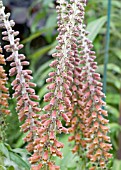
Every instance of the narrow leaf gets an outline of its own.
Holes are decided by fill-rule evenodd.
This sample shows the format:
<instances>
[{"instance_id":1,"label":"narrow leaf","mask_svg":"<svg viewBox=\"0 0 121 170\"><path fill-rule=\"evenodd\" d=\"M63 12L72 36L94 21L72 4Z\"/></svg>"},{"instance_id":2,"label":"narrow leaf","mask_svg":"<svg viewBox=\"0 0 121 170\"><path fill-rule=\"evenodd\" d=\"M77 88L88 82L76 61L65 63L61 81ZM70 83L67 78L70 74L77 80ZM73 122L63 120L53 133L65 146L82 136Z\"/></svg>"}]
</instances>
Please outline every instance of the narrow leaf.
<instances>
[{"instance_id":1,"label":"narrow leaf","mask_svg":"<svg viewBox=\"0 0 121 170\"><path fill-rule=\"evenodd\" d=\"M107 18L108 17L104 16L100 18L95 20L95 21L90 22L87 26L87 31L89 31L90 32L88 36L88 37L91 41L95 41L94 40L99 33L101 29L106 22Z\"/></svg>"}]
</instances>

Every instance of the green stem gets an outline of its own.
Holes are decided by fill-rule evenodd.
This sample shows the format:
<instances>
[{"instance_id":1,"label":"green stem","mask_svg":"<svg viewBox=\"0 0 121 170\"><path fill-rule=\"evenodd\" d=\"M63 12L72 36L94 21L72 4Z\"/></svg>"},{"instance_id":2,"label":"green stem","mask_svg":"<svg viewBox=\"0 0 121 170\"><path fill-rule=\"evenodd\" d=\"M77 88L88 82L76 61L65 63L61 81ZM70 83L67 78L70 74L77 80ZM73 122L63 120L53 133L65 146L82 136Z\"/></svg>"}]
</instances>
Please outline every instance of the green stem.
<instances>
[{"instance_id":1,"label":"green stem","mask_svg":"<svg viewBox=\"0 0 121 170\"><path fill-rule=\"evenodd\" d=\"M106 41L105 53L104 66L104 71L103 86L103 91L106 95L107 78L107 67L109 56L109 50L110 36L110 25L111 11L111 0L108 0L108 10L107 17L108 15L107 22L107 26Z\"/></svg>"}]
</instances>

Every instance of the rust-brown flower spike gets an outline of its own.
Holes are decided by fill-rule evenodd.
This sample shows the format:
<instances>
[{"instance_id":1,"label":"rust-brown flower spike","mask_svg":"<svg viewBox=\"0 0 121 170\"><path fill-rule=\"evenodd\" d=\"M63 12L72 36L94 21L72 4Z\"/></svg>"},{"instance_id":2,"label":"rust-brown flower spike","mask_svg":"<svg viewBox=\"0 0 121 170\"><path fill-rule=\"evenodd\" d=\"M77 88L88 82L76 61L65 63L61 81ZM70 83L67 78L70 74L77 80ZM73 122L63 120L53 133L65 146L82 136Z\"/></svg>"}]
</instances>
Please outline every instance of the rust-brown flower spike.
<instances>
[{"instance_id":1,"label":"rust-brown flower spike","mask_svg":"<svg viewBox=\"0 0 121 170\"><path fill-rule=\"evenodd\" d=\"M70 15L69 14L70 22L70 28L72 31L73 36L74 34L74 39L72 49L74 53L73 65L74 65L73 75L74 79L72 86L70 88L71 91L73 95L72 94L71 101L72 105L70 111L69 109L69 113L71 121L70 126L71 124L70 132L74 135L69 137L69 141L74 141L75 143L74 147L72 150L73 153L78 153L78 154L83 160L84 162L84 158L86 161L85 152L86 146L86 142L84 139L84 133L86 132L84 120L84 112L83 108L84 108L82 100L82 84L81 77L82 67L81 69L82 61L79 53L80 47L80 43L81 31L83 26L84 12L85 14L84 8L86 5L86 1L84 0L71 0L69 5Z\"/></svg>"},{"instance_id":2,"label":"rust-brown flower spike","mask_svg":"<svg viewBox=\"0 0 121 170\"><path fill-rule=\"evenodd\" d=\"M53 69L53 71L49 73L49 78L45 81L50 84L47 87L49 91L44 97L44 101L49 103L43 108L43 113L44 113L40 118L41 124L39 129L38 130L38 138L35 142L36 144L35 151L36 151L30 161L37 162L39 158L40 159L41 159L43 169L49 168L51 170L61 169L54 163L51 158L54 156L58 156L58 157L62 158L62 154L59 150L64 147L64 144L58 141L57 137L57 133L68 133L68 129L63 126L61 121L62 119L68 124L70 121L68 114L68 110L71 106L70 96L71 98L72 94L73 93L69 90L71 85L73 81L73 69L74 67L72 63L73 59L73 54L74 56L72 49L73 41L72 41L74 36L71 33L70 26L69 17L67 9L69 7L68 2L67 2L63 0L58 0L57 13L58 11L58 28L59 34L57 38L58 42L58 44L56 47L56 53L53 54L54 60L50 65ZM41 166L40 165L40 164L33 166L33 169Z\"/></svg>"},{"instance_id":3,"label":"rust-brown flower spike","mask_svg":"<svg viewBox=\"0 0 121 170\"><path fill-rule=\"evenodd\" d=\"M11 53L9 57L6 60L12 63L9 65L12 67L9 72L10 77L11 76L15 76L15 80L13 80L12 85L15 92L13 95L14 98L17 98L17 105L16 109L18 113L19 119L21 121L25 120L25 122L21 127L22 131L24 132L28 132L28 133L24 140L30 144L27 147L28 151L32 152L34 148L34 146L33 142L36 137L36 132L38 120L37 122L38 115L37 112L40 112L39 103L36 101L40 98L35 94L35 90L32 88L36 86L37 85L30 81L32 78L31 74L33 74L31 70L24 69L24 66L28 66L29 62L25 60L25 56L23 54L19 54L19 50L24 46L18 42L21 40L19 38L15 38L19 33L19 32L12 29L15 24L13 20L9 20L10 13L5 14L4 9L5 11L5 8L2 3L2 1L0 1L0 27L5 29L2 32L3 38L1 38L9 43L9 44L4 46L4 47L6 51Z\"/></svg>"},{"instance_id":4,"label":"rust-brown flower spike","mask_svg":"<svg viewBox=\"0 0 121 170\"><path fill-rule=\"evenodd\" d=\"M112 157L112 156L109 152L109 150L113 147L110 143L110 137L107 135L109 131L108 122L109 122L107 118L106 117L108 116L107 111L102 108L106 105L102 98L106 97L102 91L102 83L99 81L101 80L100 76L96 71L97 67L97 63L93 60L96 58L95 53L95 52L91 50L93 46L91 41L86 37L87 33L83 28L82 41L82 48L80 52L82 60L84 64L82 68L82 72L81 75L83 84L82 89L83 96L84 110L84 117L86 117L85 126L86 124L87 131L85 134L86 139L87 137L87 142L90 142L87 146L87 156L91 161L94 166L92 167L97 170L97 167L105 168L107 163L108 159Z\"/></svg>"},{"instance_id":5,"label":"rust-brown flower spike","mask_svg":"<svg viewBox=\"0 0 121 170\"><path fill-rule=\"evenodd\" d=\"M6 124L5 119L6 115L9 115L10 113L10 111L8 109L8 104L9 92L7 87L6 86L7 80L7 76L3 67L3 65L7 64L5 62L4 55L1 54L2 53L2 49L0 45L0 140L0 141L4 141L5 139L5 134Z\"/></svg>"},{"instance_id":6,"label":"rust-brown flower spike","mask_svg":"<svg viewBox=\"0 0 121 170\"><path fill-rule=\"evenodd\" d=\"M108 159L113 156L108 152L111 148L110 139L107 135L109 131L108 124L108 120L106 119L107 113L106 111L102 109L105 104L105 102L101 99L105 97L102 91L102 84L100 81L100 76L97 72L96 74L97 64L94 60L96 57L95 52L91 50L93 46L91 41L87 38L88 32L85 31L86 27L83 23L84 15L84 8L87 2L83 0L71 0L69 6L70 13L69 17L71 18L70 29L75 36L74 46L73 47L74 57L77 62L73 62L74 68L74 79L71 91L73 93L72 98L72 110L71 125L71 129L74 135L68 139L75 141L75 146L72 151L75 153L76 151L84 160L85 154L83 154L87 149L87 156L90 160L92 165L91 169L97 169L98 167L105 168L107 163Z\"/></svg>"}]
</instances>

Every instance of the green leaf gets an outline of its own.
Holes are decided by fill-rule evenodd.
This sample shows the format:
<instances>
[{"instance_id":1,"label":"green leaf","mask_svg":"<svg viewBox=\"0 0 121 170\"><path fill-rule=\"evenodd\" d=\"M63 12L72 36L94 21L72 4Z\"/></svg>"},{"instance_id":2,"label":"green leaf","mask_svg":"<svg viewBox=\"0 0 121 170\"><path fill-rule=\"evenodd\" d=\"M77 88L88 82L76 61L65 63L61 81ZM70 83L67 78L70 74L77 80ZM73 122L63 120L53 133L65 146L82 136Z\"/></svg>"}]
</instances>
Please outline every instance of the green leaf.
<instances>
[{"instance_id":1,"label":"green leaf","mask_svg":"<svg viewBox=\"0 0 121 170\"><path fill-rule=\"evenodd\" d=\"M49 68L43 72L40 76L36 82L39 87L42 87L40 86L44 85L45 81L48 76L48 74L54 69L51 68Z\"/></svg>"},{"instance_id":2,"label":"green leaf","mask_svg":"<svg viewBox=\"0 0 121 170\"><path fill-rule=\"evenodd\" d=\"M117 139L118 139L119 133L121 130L121 126L117 123L109 123L111 133L110 133L112 144L116 151L117 150L118 150L119 147Z\"/></svg>"},{"instance_id":3,"label":"green leaf","mask_svg":"<svg viewBox=\"0 0 121 170\"><path fill-rule=\"evenodd\" d=\"M118 58L119 59L121 60L121 49L115 48L111 48L111 52L115 54Z\"/></svg>"},{"instance_id":4,"label":"green leaf","mask_svg":"<svg viewBox=\"0 0 121 170\"><path fill-rule=\"evenodd\" d=\"M112 0L112 5L118 8L121 8L121 4L120 1L115 1L117 0L113 1Z\"/></svg>"},{"instance_id":5,"label":"green leaf","mask_svg":"<svg viewBox=\"0 0 121 170\"><path fill-rule=\"evenodd\" d=\"M41 56L43 55L48 52L48 51L54 47L55 47L56 43L55 41L53 44L51 44L39 49L39 50L29 56L29 58L33 59L35 61L39 58L43 57Z\"/></svg>"},{"instance_id":6,"label":"green leaf","mask_svg":"<svg viewBox=\"0 0 121 170\"><path fill-rule=\"evenodd\" d=\"M31 30L31 31L33 34L36 30L39 22L43 17L44 19L46 15L45 10L40 10L36 15L32 23Z\"/></svg>"},{"instance_id":7,"label":"green leaf","mask_svg":"<svg viewBox=\"0 0 121 170\"><path fill-rule=\"evenodd\" d=\"M116 72L120 73L120 69L117 65L113 64L108 64L107 69L108 70L107 73L107 81L108 83L113 85L113 86L119 90L120 88L120 82L119 78L117 78L113 72L116 71L114 72L118 73ZM97 71L98 72L102 75L104 74L104 65L102 64L103 65L99 65ZM112 72L110 71L111 69L112 71Z\"/></svg>"},{"instance_id":8,"label":"green leaf","mask_svg":"<svg viewBox=\"0 0 121 170\"><path fill-rule=\"evenodd\" d=\"M121 74L121 68L115 64L111 63L109 63L107 67L107 69L117 73Z\"/></svg>"},{"instance_id":9,"label":"green leaf","mask_svg":"<svg viewBox=\"0 0 121 170\"><path fill-rule=\"evenodd\" d=\"M48 61L39 67L37 71L34 73L33 77L33 79L34 77L33 82L37 82L37 80L39 80L42 73L43 75L43 73L49 66L49 64L53 61L51 60Z\"/></svg>"},{"instance_id":10,"label":"green leaf","mask_svg":"<svg viewBox=\"0 0 121 170\"><path fill-rule=\"evenodd\" d=\"M30 153L25 149L18 148L11 150L15 153L20 154L23 160L27 162L28 162L27 158L29 154L30 156Z\"/></svg>"},{"instance_id":11,"label":"green leaf","mask_svg":"<svg viewBox=\"0 0 121 170\"><path fill-rule=\"evenodd\" d=\"M21 43L25 44L25 43L29 42L38 37L44 33L48 32L49 30L54 28L56 26L52 26L50 27L44 27L42 28L38 31L34 33L27 38L22 41Z\"/></svg>"},{"instance_id":12,"label":"green leaf","mask_svg":"<svg viewBox=\"0 0 121 170\"><path fill-rule=\"evenodd\" d=\"M91 22L87 25L87 31L89 31L89 33L88 37L91 41L95 41L94 40L99 33L101 29L106 22L107 18L108 17L104 16Z\"/></svg>"},{"instance_id":13,"label":"green leaf","mask_svg":"<svg viewBox=\"0 0 121 170\"><path fill-rule=\"evenodd\" d=\"M21 170L30 170L30 168L28 164L18 155L16 153L10 152L10 159L14 162L19 166L24 169Z\"/></svg>"},{"instance_id":14,"label":"green leaf","mask_svg":"<svg viewBox=\"0 0 121 170\"><path fill-rule=\"evenodd\" d=\"M119 118L119 110L116 110L118 109L108 104L106 108L107 108L108 112L110 112L113 116L114 117L117 119Z\"/></svg>"},{"instance_id":15,"label":"green leaf","mask_svg":"<svg viewBox=\"0 0 121 170\"><path fill-rule=\"evenodd\" d=\"M40 90L38 94L40 98L40 101L43 97L45 93L46 94L48 92L47 85L44 85Z\"/></svg>"},{"instance_id":16,"label":"green leaf","mask_svg":"<svg viewBox=\"0 0 121 170\"><path fill-rule=\"evenodd\" d=\"M18 165L19 166L25 169L21 169L24 170L29 170L29 166L20 156L13 152L14 150L12 152L12 150L9 146L8 144L6 148L6 146L2 143L0 143L0 150L5 156L8 160L9 162L11 160L12 161ZM7 147L10 149L9 151L8 151Z\"/></svg>"},{"instance_id":17,"label":"green leaf","mask_svg":"<svg viewBox=\"0 0 121 170\"><path fill-rule=\"evenodd\" d=\"M119 131L117 132L121 131L121 125L120 125L117 123L109 123L110 129L113 133L114 130L116 132Z\"/></svg>"},{"instance_id":18,"label":"green leaf","mask_svg":"<svg viewBox=\"0 0 121 170\"><path fill-rule=\"evenodd\" d=\"M47 27L47 28L52 26L52 24L55 28L57 25L57 18L56 20L57 16L57 13L55 12L52 14L51 14L47 20L45 27ZM50 29L46 32L45 37L48 42L51 42L52 40L52 38L53 28Z\"/></svg>"},{"instance_id":19,"label":"green leaf","mask_svg":"<svg viewBox=\"0 0 121 170\"><path fill-rule=\"evenodd\" d=\"M13 152L21 154L28 154L28 153L26 149L16 148L11 150L13 151Z\"/></svg>"},{"instance_id":20,"label":"green leaf","mask_svg":"<svg viewBox=\"0 0 121 170\"><path fill-rule=\"evenodd\" d=\"M25 133L21 135L16 142L14 146L16 148L17 148L21 147L24 143L23 139L26 135L26 133Z\"/></svg>"},{"instance_id":21,"label":"green leaf","mask_svg":"<svg viewBox=\"0 0 121 170\"><path fill-rule=\"evenodd\" d=\"M114 94L108 93L106 96L106 102L110 104L117 104L118 106L120 99L120 95L118 94Z\"/></svg>"},{"instance_id":22,"label":"green leaf","mask_svg":"<svg viewBox=\"0 0 121 170\"><path fill-rule=\"evenodd\" d=\"M121 74L121 68L115 64L111 63L108 63L107 68L108 71L110 71L110 70L117 73ZM99 65L97 71L101 73L102 75L103 73L104 67L103 63L102 65Z\"/></svg>"},{"instance_id":23,"label":"green leaf","mask_svg":"<svg viewBox=\"0 0 121 170\"><path fill-rule=\"evenodd\" d=\"M115 88L117 88L119 91L120 87L120 82L118 78L112 73L108 71L107 74L107 82L113 84Z\"/></svg>"},{"instance_id":24,"label":"green leaf","mask_svg":"<svg viewBox=\"0 0 121 170\"><path fill-rule=\"evenodd\" d=\"M121 170L121 160L116 160L115 158L112 170Z\"/></svg>"},{"instance_id":25,"label":"green leaf","mask_svg":"<svg viewBox=\"0 0 121 170\"><path fill-rule=\"evenodd\" d=\"M2 153L6 158L10 159L9 151L8 150L3 143L0 143L0 152L2 152Z\"/></svg>"}]
</instances>

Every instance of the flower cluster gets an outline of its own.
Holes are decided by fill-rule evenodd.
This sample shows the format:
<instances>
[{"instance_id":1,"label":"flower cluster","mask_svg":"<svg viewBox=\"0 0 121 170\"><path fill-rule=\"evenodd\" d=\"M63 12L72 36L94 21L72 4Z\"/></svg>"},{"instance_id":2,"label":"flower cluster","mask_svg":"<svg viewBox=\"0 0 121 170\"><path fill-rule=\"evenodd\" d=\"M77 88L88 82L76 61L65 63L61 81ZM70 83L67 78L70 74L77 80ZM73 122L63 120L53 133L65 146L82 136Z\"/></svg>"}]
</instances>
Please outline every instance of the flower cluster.
<instances>
[{"instance_id":1,"label":"flower cluster","mask_svg":"<svg viewBox=\"0 0 121 170\"><path fill-rule=\"evenodd\" d=\"M9 57L6 60L11 62L10 66L12 67L9 72L10 77L11 76L16 76L12 83L13 88L15 92L12 97L17 99L17 105L16 109L18 113L19 119L21 121L25 120L24 124L21 127L22 131L24 132L28 132L27 136L24 138L25 142L29 142L29 144L27 147L28 151L33 151L34 146L33 142L36 137L36 131L38 122L37 117L38 119L38 114L36 113L40 112L39 103L36 101L40 98L35 94L35 90L32 88L36 86L37 85L30 81L32 78L31 74L33 74L31 70L24 69L24 66L28 66L29 62L25 60L25 56L23 54L19 54L19 50L24 46L18 42L21 40L19 38L15 38L19 33L18 31L14 31L12 28L15 24L13 20L9 20L10 13L5 14L4 9L5 11L5 8L2 3L2 1L0 1L0 27L5 29L2 32L3 37L2 39L9 42L9 44L4 46L4 47L6 51L11 53Z\"/></svg>"},{"instance_id":2,"label":"flower cluster","mask_svg":"<svg viewBox=\"0 0 121 170\"><path fill-rule=\"evenodd\" d=\"M15 24L13 20L9 20L10 14L4 12L5 8L0 0L0 27L4 29L2 32L2 39L10 43L4 47L6 51L12 53L6 60L12 63L10 64L11 68L9 74L11 76L15 76L15 80L13 80L12 84L14 91L13 97L17 99L17 105L16 109L20 120L25 123L21 126L22 132L28 132L24 140L29 143L27 146L27 150L33 153L29 159L29 160L32 165L30 169L35 170L45 169L54 170L59 170L60 168L53 160L53 155L62 158L62 154L60 150L65 145L57 140L57 133L72 133L74 136L69 137L69 141L74 141L75 145L72 151L80 156L83 160L88 158L91 162L91 166L90 170L95 170L99 167L104 169L108 160L112 155L108 152L111 148L110 139L106 134L109 132L107 116L108 116L107 111L101 109L105 106L105 102L101 99L106 96L102 93L102 84L100 81L100 75L96 72L97 64L94 60L96 57L95 52L91 50L93 47L92 43L87 37L88 33L84 30L86 26L83 24L86 2L86 0L72 0L68 1L64 0L57 0L58 26L59 34L57 38L58 44L56 47L56 52L52 55L54 59L49 66L53 68L53 71L49 73L49 78L46 80L47 84L48 92L44 97L44 102L48 102L41 111L38 104L39 97L35 94L35 90L32 88L37 85L31 82L32 76L31 77L32 71L30 70L24 69L24 66L28 66L29 62L25 60L25 56L23 54L19 54L19 50L24 46L19 43L20 39L15 37L20 33L12 29ZM7 102L8 94L6 94L8 90L5 86L6 80L6 74L5 74L2 66L0 66L0 74L1 78L0 91L1 98L0 100L1 108L0 113L8 113L10 112L6 109L8 106ZM4 58L0 54L0 64L5 64ZM64 127L62 124L62 120L64 120L69 128Z\"/></svg>"},{"instance_id":3,"label":"flower cluster","mask_svg":"<svg viewBox=\"0 0 121 170\"><path fill-rule=\"evenodd\" d=\"M75 140L75 146L72 151L75 153L76 152L80 155L78 156L85 158L85 151L87 150L86 158L89 158L93 165L90 169L95 169L98 167L105 168L107 160L113 156L109 153L108 153L111 148L110 139L107 135L109 131L108 125L108 121L105 116L108 116L107 111L101 109L105 106L105 102L101 99L105 97L102 91L102 84L100 81L100 76L97 72L96 74L97 64L94 60L96 57L95 52L91 50L93 47L92 42L87 38L88 32L84 30L87 27L83 24L84 14L84 8L86 5L86 1L78 0L71 0L69 6L69 10L70 26L70 30L72 30L72 34L75 35L75 39L73 42L73 48L72 50L74 54L73 57L73 61L78 61L73 63L74 67L73 74L73 81L72 86L69 90L72 92L71 101L71 110L70 114L71 122L71 126L70 130L73 132L73 136L69 137L69 141Z\"/></svg>"},{"instance_id":4,"label":"flower cluster","mask_svg":"<svg viewBox=\"0 0 121 170\"><path fill-rule=\"evenodd\" d=\"M38 127L38 135L41 140L36 140L36 148L35 146L36 151L34 155L37 155L39 151L39 157L42 161L43 168L49 167L50 170L58 169L60 168L53 163L55 162L50 161L52 156L57 156L61 158L62 158L62 154L59 150L65 146L57 140L57 138L56 134L59 133L68 133L69 129L65 128L62 124L61 121L62 119L66 122L67 126L70 121L70 114L68 110L71 108L71 103L70 99L72 95L72 93L70 90L73 80L73 70L74 68L73 63L77 64L77 61L74 61L74 57L73 57L75 52L73 50L74 45L75 35L73 35L73 30L70 29L70 20L68 10L70 6L67 1L62 0L58 0L59 5L55 8L57 8L58 16L58 28L59 34L57 38L58 42L58 44L56 47L56 52L52 56L55 58L49 66L53 68L53 72L49 72L49 78L45 81L50 84L47 87L49 91L44 97L44 101L49 103L43 108L44 115L43 113L40 117L41 124L39 129ZM35 165L33 169L37 167ZM39 163L38 168L40 165Z\"/></svg>"},{"instance_id":5,"label":"flower cluster","mask_svg":"<svg viewBox=\"0 0 121 170\"><path fill-rule=\"evenodd\" d=\"M73 47L74 55L74 59L72 60L76 61L73 63L74 65L73 75L74 79L73 84L71 88L72 93L71 102L72 103L70 113L70 117L71 121L70 126L71 124L70 132L73 132L73 136L69 137L69 141L75 141L75 145L71 152L75 153L78 152L79 156L85 158L85 153L84 151L86 147L86 141L83 139L85 138L84 135L86 129L85 129L83 109L82 96L82 87L81 74L82 70L81 66L83 63L80 57L80 52L79 54L80 46L80 39L82 32L83 23L84 15L84 8L86 5L86 1L82 0L73 0L71 1L70 2L70 13L69 17L71 18L70 20L70 24L72 28L72 33L74 36Z\"/></svg>"},{"instance_id":6,"label":"flower cluster","mask_svg":"<svg viewBox=\"0 0 121 170\"><path fill-rule=\"evenodd\" d=\"M10 111L8 109L8 102L9 94L8 89L5 85L7 82L7 74L6 76L5 71L2 65L3 65L7 64L5 62L4 55L0 54L0 141L3 140L1 141L5 140L5 130L6 126L5 119L6 115L10 114ZM2 49L0 46L0 53L2 53Z\"/></svg>"},{"instance_id":7,"label":"flower cluster","mask_svg":"<svg viewBox=\"0 0 121 170\"><path fill-rule=\"evenodd\" d=\"M82 89L83 96L84 112L84 117L86 118L85 123L87 131L86 130L85 136L87 140L85 141L88 143L87 150L87 157L90 159L94 166L90 169L96 169L98 166L104 169L109 158L113 157L112 156L109 152L109 150L113 147L110 143L110 137L106 136L109 131L108 124L109 121L105 118L108 116L107 111L103 109L105 105L105 103L102 99L106 97L102 91L102 83L99 81L101 80L100 76L96 71L97 67L97 63L93 60L96 58L95 53L95 52L91 50L93 46L91 41L86 37L86 33L87 34L85 30L83 30L82 41L81 57L82 61L84 64L82 68L82 72L81 75L83 84Z\"/></svg>"}]
</instances>

